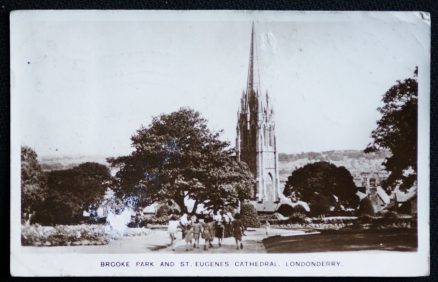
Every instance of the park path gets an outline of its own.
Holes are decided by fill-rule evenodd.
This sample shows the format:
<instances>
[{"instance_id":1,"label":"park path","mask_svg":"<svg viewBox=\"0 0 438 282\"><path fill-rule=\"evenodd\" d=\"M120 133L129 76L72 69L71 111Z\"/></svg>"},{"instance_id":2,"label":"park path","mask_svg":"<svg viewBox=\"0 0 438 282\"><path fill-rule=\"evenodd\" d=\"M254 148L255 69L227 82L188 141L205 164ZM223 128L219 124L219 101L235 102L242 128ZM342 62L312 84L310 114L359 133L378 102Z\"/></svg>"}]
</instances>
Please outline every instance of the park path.
<instances>
[{"instance_id":1,"label":"park path","mask_svg":"<svg viewBox=\"0 0 438 282\"><path fill-rule=\"evenodd\" d=\"M188 253L266 253L266 249L263 245L262 240L267 237L279 235L280 236L287 236L300 235L305 234L303 231L299 230L271 229L266 235L266 230L263 228L250 228L245 232L245 236L243 236L243 249L236 249L236 245L234 237L224 238L220 248L218 245L218 241L217 238L214 239L213 244L213 248L209 248L208 250L204 250L203 248L205 244L203 239L199 239L201 244L198 248L193 248L186 252L186 243L181 237L181 233L178 234L177 241L175 245L175 251L172 251L170 247L163 248L158 251L163 252Z\"/></svg>"},{"instance_id":2,"label":"park path","mask_svg":"<svg viewBox=\"0 0 438 282\"><path fill-rule=\"evenodd\" d=\"M156 252L177 253L265 253L266 251L263 245L262 240L267 237L279 235L283 236L304 235L304 231L299 230L271 229L267 236L265 228L254 228L246 231L246 235L243 238L243 249L236 250L235 241L233 237L225 238L221 247L218 246L217 239L213 240L213 247L206 251L203 250L203 241L201 238L201 247L187 251L185 241L181 239L181 234L179 231L174 252L168 246L170 239L167 231L158 229L151 230L150 234L139 236L126 236L118 240L111 240L108 245L92 246L65 246L43 247L23 247L23 251L27 253L83 253L106 254L132 254Z\"/></svg>"}]
</instances>

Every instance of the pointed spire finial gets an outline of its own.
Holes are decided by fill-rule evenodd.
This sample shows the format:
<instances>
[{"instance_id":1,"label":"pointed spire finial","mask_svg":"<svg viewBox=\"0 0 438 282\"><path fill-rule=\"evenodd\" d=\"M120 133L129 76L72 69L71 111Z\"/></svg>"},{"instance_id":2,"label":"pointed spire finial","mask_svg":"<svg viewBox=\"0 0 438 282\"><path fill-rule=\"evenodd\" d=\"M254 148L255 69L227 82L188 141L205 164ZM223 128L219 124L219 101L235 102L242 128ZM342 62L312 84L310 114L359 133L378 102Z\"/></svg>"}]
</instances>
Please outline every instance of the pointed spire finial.
<instances>
[{"instance_id":1,"label":"pointed spire finial","mask_svg":"<svg viewBox=\"0 0 438 282\"><path fill-rule=\"evenodd\" d=\"M251 40L250 45L250 50L249 61L248 72L247 91L247 93L251 93L254 88L254 22L252 22Z\"/></svg>"}]
</instances>

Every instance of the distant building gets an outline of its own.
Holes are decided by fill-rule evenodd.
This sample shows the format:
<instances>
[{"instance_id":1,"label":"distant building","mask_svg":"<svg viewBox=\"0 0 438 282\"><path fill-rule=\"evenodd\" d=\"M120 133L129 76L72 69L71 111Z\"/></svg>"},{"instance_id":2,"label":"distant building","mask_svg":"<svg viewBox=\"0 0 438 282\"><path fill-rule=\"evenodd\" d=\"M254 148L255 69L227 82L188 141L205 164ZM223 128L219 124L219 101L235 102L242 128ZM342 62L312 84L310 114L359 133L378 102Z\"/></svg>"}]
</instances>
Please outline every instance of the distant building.
<instances>
[{"instance_id":1,"label":"distant building","mask_svg":"<svg viewBox=\"0 0 438 282\"><path fill-rule=\"evenodd\" d=\"M359 187L363 187L368 189L370 187L377 186L381 186L382 181L386 180L388 176L388 172L384 171L362 171L359 173L353 173L353 180L356 186Z\"/></svg>"},{"instance_id":2,"label":"distant building","mask_svg":"<svg viewBox=\"0 0 438 282\"><path fill-rule=\"evenodd\" d=\"M355 177L355 183L358 188L358 192L356 193L361 201L366 197L370 200L372 206L373 206L374 214L383 210L387 207L391 200L391 198L380 185L382 180L387 178L383 173L374 173L364 172L360 174L360 177Z\"/></svg>"},{"instance_id":3,"label":"distant building","mask_svg":"<svg viewBox=\"0 0 438 282\"><path fill-rule=\"evenodd\" d=\"M278 169L278 161L275 130L274 113L272 106L270 102L268 93L262 98L260 86L259 76L256 72L255 63L255 49L254 26L253 24L251 35L248 74L246 90L242 94L240 106L238 113L236 145L238 159L245 162L253 174L256 181L253 191L253 199L257 202L255 205L258 210L272 210L279 201L282 194L279 189L280 183Z\"/></svg>"}]
</instances>

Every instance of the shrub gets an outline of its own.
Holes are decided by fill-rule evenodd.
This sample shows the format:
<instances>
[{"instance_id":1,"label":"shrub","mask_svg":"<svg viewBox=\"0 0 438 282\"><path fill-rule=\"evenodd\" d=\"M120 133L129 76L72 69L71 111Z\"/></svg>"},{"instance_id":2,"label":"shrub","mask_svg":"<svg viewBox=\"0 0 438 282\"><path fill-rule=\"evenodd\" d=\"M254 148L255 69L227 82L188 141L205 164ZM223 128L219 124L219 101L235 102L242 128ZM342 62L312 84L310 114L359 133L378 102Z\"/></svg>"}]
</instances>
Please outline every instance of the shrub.
<instances>
[{"instance_id":1,"label":"shrub","mask_svg":"<svg viewBox=\"0 0 438 282\"><path fill-rule=\"evenodd\" d=\"M277 212L281 214L282 216L289 217L294 212L294 208L292 206L288 205L284 204L286 205L281 205L278 210Z\"/></svg>"},{"instance_id":2,"label":"shrub","mask_svg":"<svg viewBox=\"0 0 438 282\"><path fill-rule=\"evenodd\" d=\"M252 204L242 204L241 207L240 211L241 219L243 226L248 227L253 227L257 228L260 227L260 222L258 218L257 212L255 208Z\"/></svg>"},{"instance_id":3,"label":"shrub","mask_svg":"<svg viewBox=\"0 0 438 282\"><path fill-rule=\"evenodd\" d=\"M50 226L30 225L22 226L21 241L23 246L58 246L81 245L100 245L107 244L108 240L105 231L105 225L86 225L64 225Z\"/></svg>"},{"instance_id":4,"label":"shrub","mask_svg":"<svg viewBox=\"0 0 438 282\"><path fill-rule=\"evenodd\" d=\"M397 220L399 217L397 212L391 211L389 211L384 214L383 215L384 218L389 219Z\"/></svg>"},{"instance_id":5,"label":"shrub","mask_svg":"<svg viewBox=\"0 0 438 282\"><path fill-rule=\"evenodd\" d=\"M370 215L364 214L366 215L360 215L362 216L358 217L358 223L361 224L371 224L373 221L373 217Z\"/></svg>"},{"instance_id":6,"label":"shrub","mask_svg":"<svg viewBox=\"0 0 438 282\"><path fill-rule=\"evenodd\" d=\"M387 211L389 212L384 213L380 222L382 224L398 224L399 222L399 217L397 213L398 212L391 211Z\"/></svg>"},{"instance_id":7,"label":"shrub","mask_svg":"<svg viewBox=\"0 0 438 282\"><path fill-rule=\"evenodd\" d=\"M335 210L329 213L330 216L335 217L348 217L356 215L356 210L352 209L353 210Z\"/></svg>"},{"instance_id":8,"label":"shrub","mask_svg":"<svg viewBox=\"0 0 438 282\"><path fill-rule=\"evenodd\" d=\"M366 197L361 201L360 206L358 212L360 216L365 215L373 216L375 212L371 200L368 198Z\"/></svg>"},{"instance_id":9,"label":"shrub","mask_svg":"<svg viewBox=\"0 0 438 282\"><path fill-rule=\"evenodd\" d=\"M141 236L150 234L150 229L144 228L127 228L124 234L124 236Z\"/></svg>"},{"instance_id":10,"label":"shrub","mask_svg":"<svg viewBox=\"0 0 438 282\"><path fill-rule=\"evenodd\" d=\"M147 224L157 224L161 225L169 223L168 222L168 216L163 216L159 217L155 215L151 216L144 217L143 224L143 226L147 226Z\"/></svg>"},{"instance_id":11,"label":"shrub","mask_svg":"<svg viewBox=\"0 0 438 282\"><path fill-rule=\"evenodd\" d=\"M293 212L295 213L291 214L288 220L288 223L297 224L301 224L305 223L306 216L307 215L301 212Z\"/></svg>"},{"instance_id":12,"label":"shrub","mask_svg":"<svg viewBox=\"0 0 438 282\"><path fill-rule=\"evenodd\" d=\"M167 205L160 205L160 206L157 210L156 215L158 218L161 217L167 217L169 215L170 209Z\"/></svg>"},{"instance_id":13,"label":"shrub","mask_svg":"<svg viewBox=\"0 0 438 282\"><path fill-rule=\"evenodd\" d=\"M306 215L307 213L306 209L300 204L294 205L296 206L291 206L286 204L282 204L284 205L281 205L277 211L277 212L286 217L292 216L295 213L300 213Z\"/></svg>"}]
</instances>

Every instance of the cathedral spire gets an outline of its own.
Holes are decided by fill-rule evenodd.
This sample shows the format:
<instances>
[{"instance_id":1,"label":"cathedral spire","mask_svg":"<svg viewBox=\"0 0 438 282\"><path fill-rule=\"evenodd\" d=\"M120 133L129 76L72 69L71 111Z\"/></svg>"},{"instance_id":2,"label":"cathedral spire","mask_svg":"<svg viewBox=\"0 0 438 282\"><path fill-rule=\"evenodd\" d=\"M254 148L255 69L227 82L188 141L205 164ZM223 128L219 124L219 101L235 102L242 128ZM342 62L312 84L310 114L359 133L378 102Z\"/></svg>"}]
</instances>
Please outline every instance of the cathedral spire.
<instances>
[{"instance_id":1,"label":"cathedral spire","mask_svg":"<svg viewBox=\"0 0 438 282\"><path fill-rule=\"evenodd\" d=\"M254 91L255 91L254 88L254 23L252 23L251 39L250 46L249 64L248 69L247 88L247 92L248 94Z\"/></svg>"},{"instance_id":2,"label":"cathedral spire","mask_svg":"<svg viewBox=\"0 0 438 282\"><path fill-rule=\"evenodd\" d=\"M257 209L265 211L268 206L273 207L272 203L276 203L280 196L279 187L278 159L275 140L275 130L273 116L271 113L272 106L267 93L265 98L261 90L260 76L256 37L254 23L252 23L250 45L248 73L246 90L243 91L241 99L241 108L238 114L238 120L236 128L237 135L236 140L237 159L246 163L254 177L255 183L252 198L257 201ZM264 206L264 202L271 203L271 205Z\"/></svg>"}]
</instances>

